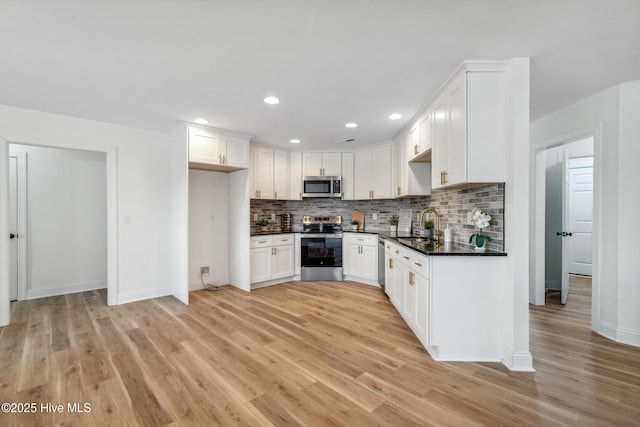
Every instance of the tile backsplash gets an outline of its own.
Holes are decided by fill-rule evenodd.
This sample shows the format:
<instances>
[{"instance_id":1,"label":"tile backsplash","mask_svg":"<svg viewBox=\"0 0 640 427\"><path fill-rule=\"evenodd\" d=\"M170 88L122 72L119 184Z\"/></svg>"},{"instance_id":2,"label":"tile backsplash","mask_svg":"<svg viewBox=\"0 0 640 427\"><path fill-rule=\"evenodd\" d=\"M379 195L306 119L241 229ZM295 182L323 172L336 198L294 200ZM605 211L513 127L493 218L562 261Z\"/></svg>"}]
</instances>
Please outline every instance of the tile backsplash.
<instances>
[{"instance_id":1,"label":"tile backsplash","mask_svg":"<svg viewBox=\"0 0 640 427\"><path fill-rule=\"evenodd\" d=\"M268 219L271 223L270 230L279 231L281 213L292 213L294 229L302 227L302 216L307 215L321 216L326 215L342 215L345 228L349 227L352 212L360 211L365 213L365 229L378 231L389 230L389 218L401 209L412 209L413 229L419 228L419 214L423 208L434 208L441 216L441 230L447 223L452 230L453 241L457 244L468 244L470 235L475 233L479 230L467 222L467 214L475 204L492 217L489 227L482 232L491 238L489 249L503 251L504 247L504 183L461 188L433 190L431 196L426 196L378 200L359 200L355 201L334 199L307 199L300 201L251 200L251 232L258 232L259 228L253 220L255 214L260 219ZM276 215L276 221L271 221L272 214ZM373 220L373 213L377 213L377 219Z\"/></svg>"}]
</instances>

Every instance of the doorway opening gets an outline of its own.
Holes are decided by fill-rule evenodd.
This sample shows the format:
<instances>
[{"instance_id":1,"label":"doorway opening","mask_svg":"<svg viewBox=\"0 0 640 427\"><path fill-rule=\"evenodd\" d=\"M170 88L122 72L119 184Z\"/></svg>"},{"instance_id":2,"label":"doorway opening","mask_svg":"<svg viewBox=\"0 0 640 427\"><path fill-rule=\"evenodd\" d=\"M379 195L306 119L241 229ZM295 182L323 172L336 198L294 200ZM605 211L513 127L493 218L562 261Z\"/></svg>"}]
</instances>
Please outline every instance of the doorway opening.
<instances>
[{"instance_id":1,"label":"doorway opening","mask_svg":"<svg viewBox=\"0 0 640 427\"><path fill-rule=\"evenodd\" d=\"M582 276L593 286L592 313L598 303L597 280L593 272L597 267L597 216L598 190L595 179L597 173L598 133L595 131L583 132L549 141L535 151L535 167L534 218L533 228L534 262L533 277L530 298L534 305L544 305L547 292L560 299L561 304L565 304L570 294L570 274L573 282Z\"/></svg>"},{"instance_id":2,"label":"doorway opening","mask_svg":"<svg viewBox=\"0 0 640 427\"><path fill-rule=\"evenodd\" d=\"M10 210L15 232L10 246L11 258L10 289L13 299L23 300L107 288L107 190L106 153L98 152L13 144L9 144L10 167Z\"/></svg>"}]
</instances>

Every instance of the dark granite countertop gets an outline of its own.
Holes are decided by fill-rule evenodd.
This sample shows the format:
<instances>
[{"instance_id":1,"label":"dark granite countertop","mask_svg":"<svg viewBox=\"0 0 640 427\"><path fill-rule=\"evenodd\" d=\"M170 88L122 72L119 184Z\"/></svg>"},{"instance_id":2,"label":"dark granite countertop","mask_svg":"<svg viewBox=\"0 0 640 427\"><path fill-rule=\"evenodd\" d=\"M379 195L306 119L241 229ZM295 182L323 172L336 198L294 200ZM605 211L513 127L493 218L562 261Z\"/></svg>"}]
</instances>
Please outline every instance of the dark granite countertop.
<instances>
[{"instance_id":1,"label":"dark granite countertop","mask_svg":"<svg viewBox=\"0 0 640 427\"><path fill-rule=\"evenodd\" d=\"M426 255L435 256L506 256L508 253L490 250L483 252L476 251L471 245L462 245L454 243L440 243L423 239L418 240L409 233L393 233L389 231L372 230L356 231L344 230L347 232L376 234L383 238L410 248Z\"/></svg>"},{"instance_id":2,"label":"dark granite countertop","mask_svg":"<svg viewBox=\"0 0 640 427\"><path fill-rule=\"evenodd\" d=\"M259 236L277 235L282 234L291 234L296 233L293 231L268 231L264 232L254 232L250 233L250 237Z\"/></svg>"},{"instance_id":3,"label":"dark granite countertop","mask_svg":"<svg viewBox=\"0 0 640 427\"><path fill-rule=\"evenodd\" d=\"M381 230L357 230L359 231L344 229L343 233L360 233L375 234L385 239L390 240L396 243L410 248L426 255L435 256L507 256L507 252L502 252L490 250L483 252L476 251L471 245L464 245L453 243L440 243L428 240L418 240L409 233L393 233L389 231ZM281 231L269 231L252 233L251 236L264 236L282 234L297 233L294 231L283 232Z\"/></svg>"}]
</instances>

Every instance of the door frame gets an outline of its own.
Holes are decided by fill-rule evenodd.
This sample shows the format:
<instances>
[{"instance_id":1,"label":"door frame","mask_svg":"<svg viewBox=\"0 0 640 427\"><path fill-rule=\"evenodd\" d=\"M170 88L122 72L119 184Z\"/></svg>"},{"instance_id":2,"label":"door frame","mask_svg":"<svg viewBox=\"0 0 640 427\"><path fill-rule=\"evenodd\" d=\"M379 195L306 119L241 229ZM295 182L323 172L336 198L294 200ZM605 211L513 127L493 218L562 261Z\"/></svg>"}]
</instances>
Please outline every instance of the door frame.
<instances>
[{"instance_id":1,"label":"door frame","mask_svg":"<svg viewBox=\"0 0 640 427\"><path fill-rule=\"evenodd\" d=\"M601 256L599 246L600 240L601 196L602 186L600 174L600 163L602 156L602 123L595 126L582 128L559 136L553 137L531 146L531 159L533 163L531 169L533 191L530 192L532 211L533 216L530 223L531 252L530 259L531 272L530 283L530 304L539 305L544 305L545 281L545 156L546 150L590 137L593 138L594 177L593 182L593 211L592 260L593 264L592 287L592 304L591 329L597 330L600 296L601 272L600 274Z\"/></svg>"},{"instance_id":2,"label":"door frame","mask_svg":"<svg viewBox=\"0 0 640 427\"><path fill-rule=\"evenodd\" d=\"M87 149L81 142L73 142L50 144L43 142L34 143L18 141L11 142L23 145L35 145L53 148L62 148L106 153L107 194L107 306L118 305L119 286L118 277L119 266L118 259L117 183L117 148L113 146ZM2 166L0 174L0 236L6 236L0 239L0 327L8 325L10 321L9 280L9 222L8 218L9 210L8 206L9 200L9 142L0 135L0 165Z\"/></svg>"},{"instance_id":3,"label":"door frame","mask_svg":"<svg viewBox=\"0 0 640 427\"><path fill-rule=\"evenodd\" d=\"M27 190L26 186L27 180L27 153L22 151L9 149L9 157L15 157L17 160L17 184L18 188L17 203L17 232L18 236L17 240L18 262L18 292L17 297L19 302L26 299L27 277L27 227Z\"/></svg>"}]
</instances>

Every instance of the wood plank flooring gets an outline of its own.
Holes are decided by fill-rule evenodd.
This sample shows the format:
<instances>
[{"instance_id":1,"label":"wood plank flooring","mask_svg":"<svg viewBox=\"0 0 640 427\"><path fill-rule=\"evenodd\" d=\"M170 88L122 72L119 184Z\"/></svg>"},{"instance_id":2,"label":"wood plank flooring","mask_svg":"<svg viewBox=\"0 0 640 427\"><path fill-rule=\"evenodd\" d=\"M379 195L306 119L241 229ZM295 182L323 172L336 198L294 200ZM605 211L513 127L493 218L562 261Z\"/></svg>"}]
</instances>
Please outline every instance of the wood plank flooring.
<instances>
[{"instance_id":1,"label":"wood plank flooring","mask_svg":"<svg viewBox=\"0 0 640 427\"><path fill-rule=\"evenodd\" d=\"M574 277L567 306L559 305L559 295L550 294L546 307L531 307L531 345L536 373L515 373L496 363L437 363L432 360L379 289L350 282L293 282L245 293L228 286L217 292L199 291L191 293L191 304L185 307L171 296L107 308L105 291L97 291L12 303L12 323L0 331L0 402L37 403L36 413L0 413L0 426L52 425L79 426L236 426L424 426L519 425L623 426L640 425L640 349L615 343L590 332L590 280ZM90 412L69 412L67 403L90 404ZM63 412L41 411L41 404L64 404Z\"/></svg>"}]
</instances>

